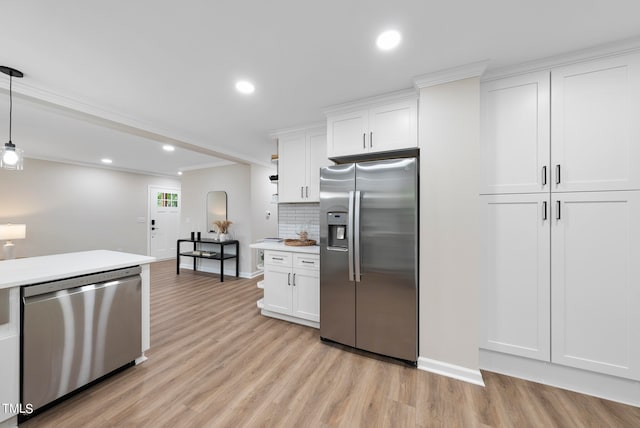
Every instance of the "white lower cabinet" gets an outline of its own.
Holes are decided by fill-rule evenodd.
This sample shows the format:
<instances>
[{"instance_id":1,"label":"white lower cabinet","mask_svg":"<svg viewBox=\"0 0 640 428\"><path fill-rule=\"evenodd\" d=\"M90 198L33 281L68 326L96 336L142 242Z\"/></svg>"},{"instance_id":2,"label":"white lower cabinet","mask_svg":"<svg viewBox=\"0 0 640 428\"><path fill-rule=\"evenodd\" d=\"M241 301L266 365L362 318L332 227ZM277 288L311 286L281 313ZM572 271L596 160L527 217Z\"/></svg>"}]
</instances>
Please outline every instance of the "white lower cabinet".
<instances>
[{"instance_id":1,"label":"white lower cabinet","mask_svg":"<svg viewBox=\"0 0 640 428\"><path fill-rule=\"evenodd\" d=\"M310 321L315 323L319 323L319 255L311 254L280 251L265 251L263 312L286 315L288 320L296 322L297 319Z\"/></svg>"},{"instance_id":2,"label":"white lower cabinet","mask_svg":"<svg viewBox=\"0 0 640 428\"><path fill-rule=\"evenodd\" d=\"M481 196L482 206L484 252L482 290L483 327L481 331L481 343L483 348L546 361L550 359L550 261L549 254L550 244L549 193L488 196Z\"/></svg>"},{"instance_id":3,"label":"white lower cabinet","mask_svg":"<svg viewBox=\"0 0 640 428\"><path fill-rule=\"evenodd\" d=\"M483 318L481 348L540 360L640 381L640 191L620 191L616 192L583 192L481 196L484 229Z\"/></svg>"},{"instance_id":4,"label":"white lower cabinet","mask_svg":"<svg viewBox=\"0 0 640 428\"><path fill-rule=\"evenodd\" d=\"M6 420L17 415L19 403L19 287L0 290L0 409L0 425Z\"/></svg>"},{"instance_id":5,"label":"white lower cabinet","mask_svg":"<svg viewBox=\"0 0 640 428\"><path fill-rule=\"evenodd\" d=\"M616 192L590 192L554 194L552 200L554 210L552 237L552 362L636 380L640 380L640 191L620 191Z\"/></svg>"}]
</instances>

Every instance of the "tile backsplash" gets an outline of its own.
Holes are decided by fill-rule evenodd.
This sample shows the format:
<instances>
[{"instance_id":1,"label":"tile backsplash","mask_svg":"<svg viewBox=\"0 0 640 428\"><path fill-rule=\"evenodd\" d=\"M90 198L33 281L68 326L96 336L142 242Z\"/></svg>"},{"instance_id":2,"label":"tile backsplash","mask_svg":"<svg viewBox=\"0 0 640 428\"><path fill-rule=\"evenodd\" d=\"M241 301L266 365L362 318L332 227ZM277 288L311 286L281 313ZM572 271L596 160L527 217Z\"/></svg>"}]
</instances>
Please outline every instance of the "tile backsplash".
<instances>
[{"instance_id":1,"label":"tile backsplash","mask_svg":"<svg viewBox=\"0 0 640 428\"><path fill-rule=\"evenodd\" d=\"M319 203L305 203L297 204L279 204L278 207L278 236L281 238L298 238L300 237L296 234L306 227L308 234L308 238L319 241Z\"/></svg>"}]
</instances>

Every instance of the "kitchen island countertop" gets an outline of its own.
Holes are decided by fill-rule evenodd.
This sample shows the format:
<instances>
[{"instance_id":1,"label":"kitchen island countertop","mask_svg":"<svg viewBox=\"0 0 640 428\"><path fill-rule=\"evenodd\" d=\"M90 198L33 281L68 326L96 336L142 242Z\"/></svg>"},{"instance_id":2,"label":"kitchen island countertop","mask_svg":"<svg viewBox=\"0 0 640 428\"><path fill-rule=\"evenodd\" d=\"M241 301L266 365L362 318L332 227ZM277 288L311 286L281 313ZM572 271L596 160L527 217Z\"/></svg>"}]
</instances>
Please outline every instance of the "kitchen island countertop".
<instances>
[{"instance_id":1,"label":"kitchen island countertop","mask_svg":"<svg viewBox=\"0 0 640 428\"><path fill-rule=\"evenodd\" d=\"M306 246L288 246L283 243L285 242L258 242L250 245L250 248L268 250L284 251L302 253L315 254L319 254L320 247L318 245Z\"/></svg>"},{"instance_id":2,"label":"kitchen island countertop","mask_svg":"<svg viewBox=\"0 0 640 428\"><path fill-rule=\"evenodd\" d=\"M33 284L76 276L150 263L156 260L154 257L107 250L93 250L80 252L34 257L0 261L0 289Z\"/></svg>"}]
</instances>

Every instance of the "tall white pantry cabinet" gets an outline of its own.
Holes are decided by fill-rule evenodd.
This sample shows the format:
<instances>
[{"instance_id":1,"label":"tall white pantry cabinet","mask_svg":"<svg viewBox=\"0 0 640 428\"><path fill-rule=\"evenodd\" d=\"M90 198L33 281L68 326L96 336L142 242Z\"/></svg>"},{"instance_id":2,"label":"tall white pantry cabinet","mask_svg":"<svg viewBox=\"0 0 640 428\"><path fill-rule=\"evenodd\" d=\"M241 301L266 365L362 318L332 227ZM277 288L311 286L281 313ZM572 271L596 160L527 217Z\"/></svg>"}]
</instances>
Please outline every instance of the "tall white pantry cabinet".
<instances>
[{"instance_id":1,"label":"tall white pantry cabinet","mask_svg":"<svg viewBox=\"0 0 640 428\"><path fill-rule=\"evenodd\" d=\"M634 380L640 380L640 53L630 53L555 67L550 70L485 82L482 86L482 167L481 193L484 257L481 348Z\"/></svg>"}]
</instances>

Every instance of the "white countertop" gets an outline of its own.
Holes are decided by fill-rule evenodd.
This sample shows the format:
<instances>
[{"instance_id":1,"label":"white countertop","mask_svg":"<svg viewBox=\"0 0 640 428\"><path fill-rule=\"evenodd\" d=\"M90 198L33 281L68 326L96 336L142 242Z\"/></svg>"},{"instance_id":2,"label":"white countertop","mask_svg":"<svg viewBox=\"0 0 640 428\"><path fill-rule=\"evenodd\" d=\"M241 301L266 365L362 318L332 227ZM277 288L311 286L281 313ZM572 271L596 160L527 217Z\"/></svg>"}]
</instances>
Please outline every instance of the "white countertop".
<instances>
[{"instance_id":1,"label":"white countertop","mask_svg":"<svg viewBox=\"0 0 640 428\"><path fill-rule=\"evenodd\" d=\"M308 246L288 246L283 243L285 242L259 242L259 243L250 244L250 248L269 250L286 251L300 253L319 254L320 247L318 245Z\"/></svg>"},{"instance_id":2,"label":"white countertop","mask_svg":"<svg viewBox=\"0 0 640 428\"><path fill-rule=\"evenodd\" d=\"M132 266L147 264L153 262L156 258L135 254L105 250L96 250L71 253L16 259L0 261L0 289L38 283L109 270Z\"/></svg>"}]
</instances>

